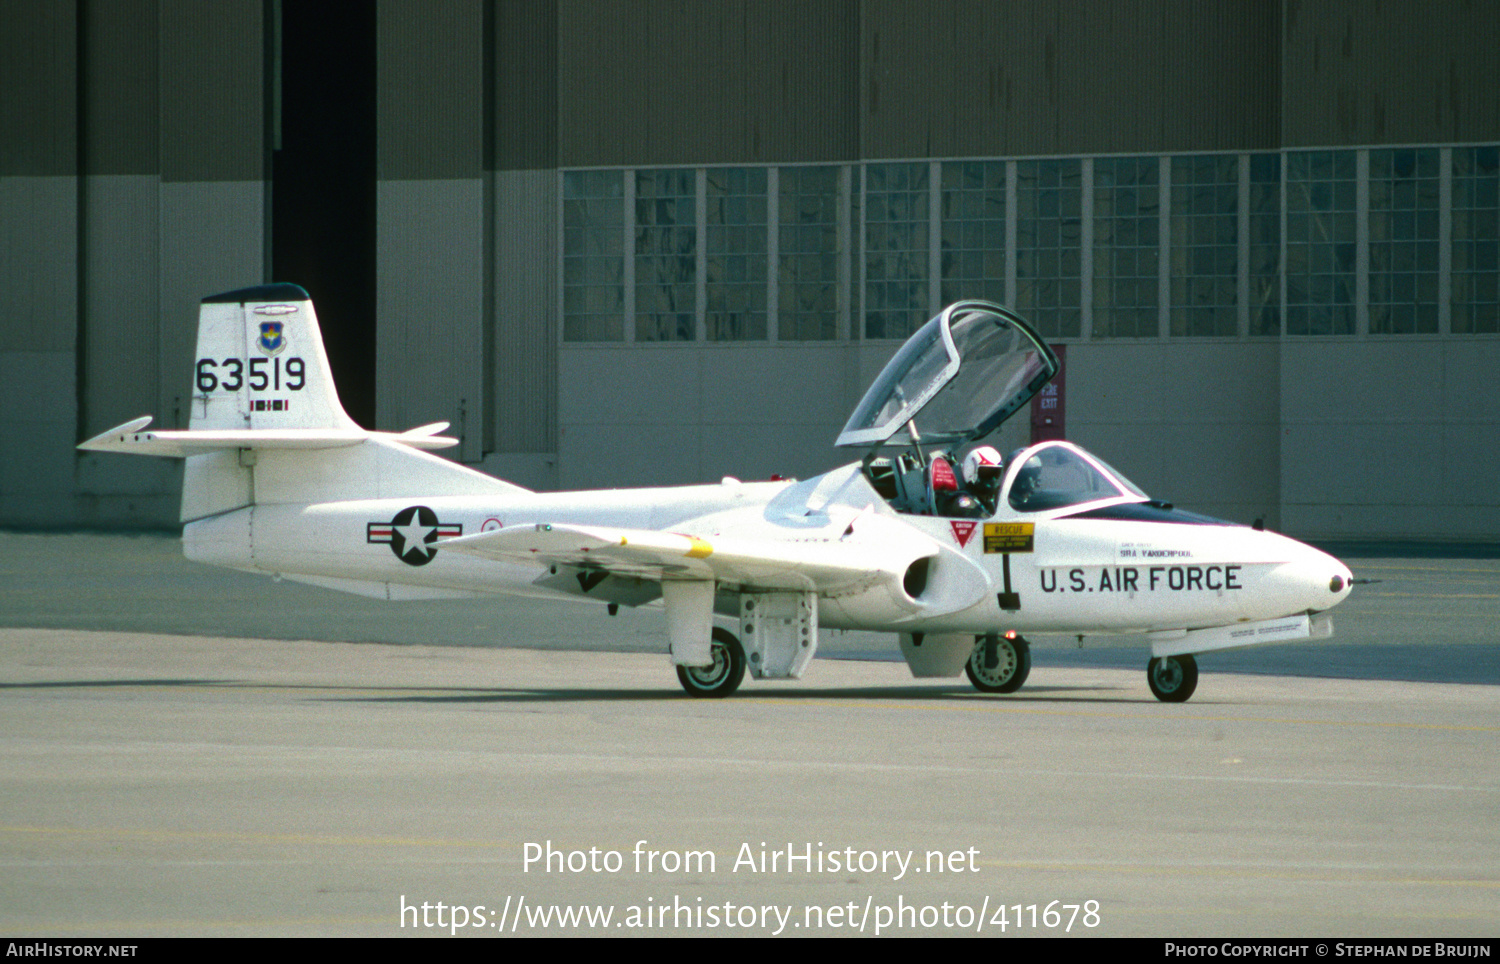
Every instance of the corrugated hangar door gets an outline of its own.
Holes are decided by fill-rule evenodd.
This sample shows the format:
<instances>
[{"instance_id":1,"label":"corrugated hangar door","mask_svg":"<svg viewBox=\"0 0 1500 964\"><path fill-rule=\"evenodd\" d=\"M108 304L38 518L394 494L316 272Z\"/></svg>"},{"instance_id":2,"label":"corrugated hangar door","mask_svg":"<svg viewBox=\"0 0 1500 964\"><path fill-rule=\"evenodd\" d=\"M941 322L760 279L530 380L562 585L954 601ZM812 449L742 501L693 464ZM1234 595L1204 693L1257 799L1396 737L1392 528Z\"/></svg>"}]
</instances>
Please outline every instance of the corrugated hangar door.
<instances>
[{"instance_id":1,"label":"corrugated hangar door","mask_svg":"<svg viewBox=\"0 0 1500 964\"><path fill-rule=\"evenodd\" d=\"M479 461L484 452L486 350L484 116L484 4L471 2L446 4L383 3L378 13L377 325L377 425L383 429L399 429L435 421L449 421L463 445L453 454L465 461Z\"/></svg>"}]
</instances>

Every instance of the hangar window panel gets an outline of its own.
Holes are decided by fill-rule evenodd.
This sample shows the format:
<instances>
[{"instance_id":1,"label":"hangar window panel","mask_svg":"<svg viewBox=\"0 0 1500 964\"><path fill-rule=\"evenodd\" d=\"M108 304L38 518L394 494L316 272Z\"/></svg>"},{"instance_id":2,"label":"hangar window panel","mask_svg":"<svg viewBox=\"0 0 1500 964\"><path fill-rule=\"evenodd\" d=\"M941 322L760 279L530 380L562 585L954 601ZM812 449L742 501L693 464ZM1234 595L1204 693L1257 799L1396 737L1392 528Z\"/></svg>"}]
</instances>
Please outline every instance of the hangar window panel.
<instances>
[{"instance_id":1,"label":"hangar window panel","mask_svg":"<svg viewBox=\"0 0 1500 964\"><path fill-rule=\"evenodd\" d=\"M1286 184L1286 327L1288 335L1347 335L1355 332L1357 242L1357 176L1355 151L1311 151L1288 153Z\"/></svg>"},{"instance_id":2,"label":"hangar window panel","mask_svg":"<svg viewBox=\"0 0 1500 964\"><path fill-rule=\"evenodd\" d=\"M1452 153L1452 191L1451 332L1460 334L1500 333L1500 147L1486 146L1470 148L1455 148Z\"/></svg>"},{"instance_id":3,"label":"hangar window panel","mask_svg":"<svg viewBox=\"0 0 1500 964\"><path fill-rule=\"evenodd\" d=\"M1279 336L1281 332L1281 225L1282 161L1280 154L1252 154L1247 157L1249 169L1248 222L1248 267L1249 335Z\"/></svg>"},{"instance_id":4,"label":"hangar window panel","mask_svg":"<svg viewBox=\"0 0 1500 964\"><path fill-rule=\"evenodd\" d=\"M1440 153L1436 148L1373 150L1369 153L1369 332L1377 334L1432 333L1438 332L1440 201L1439 175Z\"/></svg>"},{"instance_id":5,"label":"hangar window panel","mask_svg":"<svg viewBox=\"0 0 1500 964\"><path fill-rule=\"evenodd\" d=\"M778 286L778 339L788 341L829 340L837 338L838 330L841 189L837 166L811 166L778 168Z\"/></svg>"},{"instance_id":6,"label":"hangar window panel","mask_svg":"<svg viewBox=\"0 0 1500 964\"><path fill-rule=\"evenodd\" d=\"M1160 168L1158 158L1114 157L1094 161L1093 319L1093 334L1098 337L1155 337L1159 334L1160 218Z\"/></svg>"},{"instance_id":7,"label":"hangar window panel","mask_svg":"<svg viewBox=\"0 0 1500 964\"><path fill-rule=\"evenodd\" d=\"M635 199L635 338L636 342L691 341L696 338L697 207L696 172L690 169L676 170L644 170L636 172Z\"/></svg>"},{"instance_id":8,"label":"hangar window panel","mask_svg":"<svg viewBox=\"0 0 1500 964\"><path fill-rule=\"evenodd\" d=\"M945 162L941 170L941 301L946 304L965 299L983 299L1003 304L1008 300L1005 291L1006 161Z\"/></svg>"},{"instance_id":9,"label":"hangar window panel","mask_svg":"<svg viewBox=\"0 0 1500 964\"><path fill-rule=\"evenodd\" d=\"M624 341L624 209L623 174L618 171L582 171L563 174L563 338L568 342Z\"/></svg>"},{"instance_id":10,"label":"hangar window panel","mask_svg":"<svg viewBox=\"0 0 1500 964\"><path fill-rule=\"evenodd\" d=\"M864 167L864 195L865 339L906 339L929 317L928 279L930 219L929 167L926 163L869 164Z\"/></svg>"},{"instance_id":11,"label":"hangar window panel","mask_svg":"<svg viewBox=\"0 0 1500 964\"><path fill-rule=\"evenodd\" d=\"M711 168L706 171L705 207L706 336L709 341L765 340L767 336L767 172L765 168Z\"/></svg>"},{"instance_id":12,"label":"hangar window panel","mask_svg":"<svg viewBox=\"0 0 1500 964\"><path fill-rule=\"evenodd\" d=\"M1081 276L1082 176L1080 161L1073 159L1021 161L1017 163L1016 208L1016 288L1014 303L1018 313L1031 320L1038 333L1047 338L1078 337L1081 327Z\"/></svg>"},{"instance_id":13,"label":"hangar window panel","mask_svg":"<svg viewBox=\"0 0 1500 964\"><path fill-rule=\"evenodd\" d=\"M1204 155L1171 158L1171 234L1170 238L1171 332L1174 336L1232 336L1238 334L1239 228L1239 158L1235 155Z\"/></svg>"}]
</instances>

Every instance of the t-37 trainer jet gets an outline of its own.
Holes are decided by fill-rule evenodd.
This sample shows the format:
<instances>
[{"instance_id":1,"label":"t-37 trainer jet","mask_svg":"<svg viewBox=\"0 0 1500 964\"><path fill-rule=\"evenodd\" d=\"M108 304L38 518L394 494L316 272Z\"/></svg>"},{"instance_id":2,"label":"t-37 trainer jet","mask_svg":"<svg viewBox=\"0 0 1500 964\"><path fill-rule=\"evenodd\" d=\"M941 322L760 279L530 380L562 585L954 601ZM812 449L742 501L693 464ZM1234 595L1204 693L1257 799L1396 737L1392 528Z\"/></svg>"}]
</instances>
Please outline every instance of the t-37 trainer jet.
<instances>
[{"instance_id":1,"label":"t-37 trainer jet","mask_svg":"<svg viewBox=\"0 0 1500 964\"><path fill-rule=\"evenodd\" d=\"M1162 701L1186 701L1198 682L1194 653L1330 635L1329 610L1349 595L1351 574L1337 559L1284 536L1195 514L1151 498L1100 459L1065 441L1048 441L1004 455L983 441L1057 374L1056 355L1018 316L997 305L976 301L954 303L925 324L897 352L860 402L836 442L863 457L811 479L578 492L533 492L428 453L457 443L442 422L398 433L364 430L346 415L337 397L311 300L300 286L273 283L202 300L189 429L148 431L146 415L81 444L81 449L186 458L181 513L185 554L192 560L384 599L444 598L496 594L573 599L611 607L665 604L670 658L687 693L718 698L736 691L747 669L757 678L799 677L815 654L823 627L890 632L917 677L967 677L982 692L1013 693L1030 673L1027 633L1144 634L1151 644L1148 687Z\"/></svg>"}]
</instances>

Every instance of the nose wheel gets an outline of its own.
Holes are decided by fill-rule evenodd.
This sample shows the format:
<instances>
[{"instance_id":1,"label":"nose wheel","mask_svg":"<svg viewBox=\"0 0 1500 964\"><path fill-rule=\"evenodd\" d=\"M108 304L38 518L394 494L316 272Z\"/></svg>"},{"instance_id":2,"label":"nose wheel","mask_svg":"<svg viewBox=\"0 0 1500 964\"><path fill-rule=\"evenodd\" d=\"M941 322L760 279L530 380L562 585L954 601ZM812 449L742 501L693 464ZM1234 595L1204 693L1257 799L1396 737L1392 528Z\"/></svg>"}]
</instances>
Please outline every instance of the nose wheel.
<instances>
[{"instance_id":1,"label":"nose wheel","mask_svg":"<svg viewBox=\"0 0 1500 964\"><path fill-rule=\"evenodd\" d=\"M1011 638L997 634L976 637L976 644L965 666L968 677L973 686L981 692L994 693L1011 693L1019 689L1027 679L1032 664L1028 642L1018 635Z\"/></svg>"},{"instance_id":2,"label":"nose wheel","mask_svg":"<svg viewBox=\"0 0 1500 964\"><path fill-rule=\"evenodd\" d=\"M1192 696L1198 681L1198 669L1193 655L1152 658L1147 666L1147 679L1149 687L1158 700L1165 702L1185 702Z\"/></svg>"}]
</instances>

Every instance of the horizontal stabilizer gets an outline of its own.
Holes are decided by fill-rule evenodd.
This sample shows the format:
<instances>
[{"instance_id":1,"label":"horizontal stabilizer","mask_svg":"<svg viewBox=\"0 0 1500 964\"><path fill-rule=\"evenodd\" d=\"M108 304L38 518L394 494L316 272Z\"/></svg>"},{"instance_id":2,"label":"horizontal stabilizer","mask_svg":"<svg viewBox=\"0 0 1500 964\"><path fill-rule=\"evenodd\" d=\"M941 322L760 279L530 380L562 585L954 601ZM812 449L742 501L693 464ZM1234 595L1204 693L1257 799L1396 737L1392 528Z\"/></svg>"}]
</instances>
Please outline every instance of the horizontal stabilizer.
<instances>
[{"instance_id":1,"label":"horizontal stabilizer","mask_svg":"<svg viewBox=\"0 0 1500 964\"><path fill-rule=\"evenodd\" d=\"M181 457L228 449L325 449L351 446L373 438L379 438L421 449L440 449L459 444L457 439L434 434L446 428L448 423L437 423L401 433L375 432L357 428L212 429L144 431L152 416L141 416L78 445L81 450L170 457Z\"/></svg>"}]
</instances>

